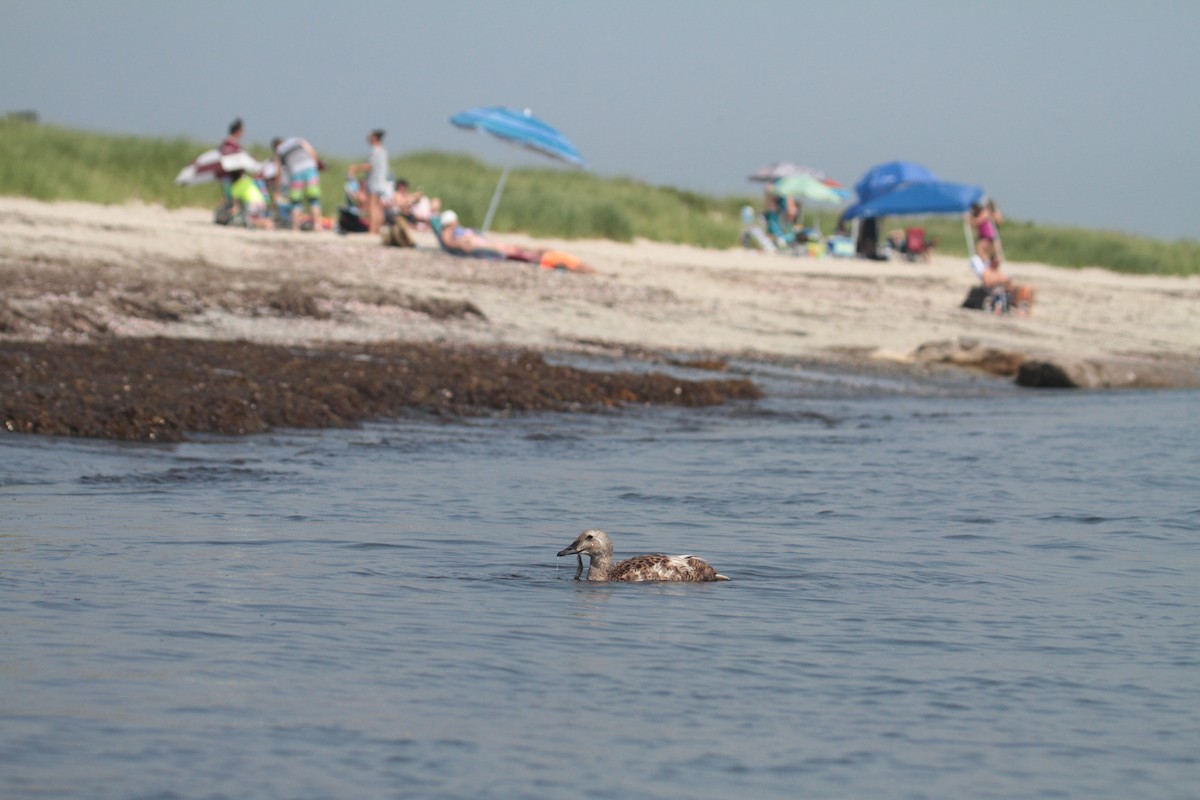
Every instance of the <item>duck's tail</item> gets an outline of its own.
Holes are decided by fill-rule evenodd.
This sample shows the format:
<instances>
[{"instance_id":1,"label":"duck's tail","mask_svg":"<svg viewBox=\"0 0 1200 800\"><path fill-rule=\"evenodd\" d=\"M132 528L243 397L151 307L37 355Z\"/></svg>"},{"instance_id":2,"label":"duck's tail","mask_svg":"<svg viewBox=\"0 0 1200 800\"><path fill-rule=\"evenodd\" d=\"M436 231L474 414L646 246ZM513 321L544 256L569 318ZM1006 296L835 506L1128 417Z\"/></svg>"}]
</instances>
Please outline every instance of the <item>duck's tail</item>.
<instances>
[{"instance_id":1,"label":"duck's tail","mask_svg":"<svg viewBox=\"0 0 1200 800\"><path fill-rule=\"evenodd\" d=\"M728 581L732 580L728 577L718 573L714 576L716 581Z\"/></svg>"}]
</instances>

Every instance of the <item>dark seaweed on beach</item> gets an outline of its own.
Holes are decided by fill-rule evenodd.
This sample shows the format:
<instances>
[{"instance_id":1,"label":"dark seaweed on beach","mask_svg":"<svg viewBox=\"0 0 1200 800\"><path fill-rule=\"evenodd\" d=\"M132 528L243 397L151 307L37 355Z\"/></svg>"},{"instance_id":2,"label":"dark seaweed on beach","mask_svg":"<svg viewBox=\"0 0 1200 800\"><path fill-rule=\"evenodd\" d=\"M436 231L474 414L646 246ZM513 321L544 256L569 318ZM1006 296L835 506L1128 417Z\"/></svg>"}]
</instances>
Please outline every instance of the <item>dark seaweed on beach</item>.
<instances>
[{"instance_id":1,"label":"dark seaweed on beach","mask_svg":"<svg viewBox=\"0 0 1200 800\"><path fill-rule=\"evenodd\" d=\"M413 411L455 416L534 411L589 411L634 404L704 406L761 397L760 389L747 379L687 381L659 373L596 372L549 364L537 353L520 350L463 348L425 344L399 343L300 349L242 342L157 338L129 338L90 343L6 342L0 356L0 426L4 431L143 441L181 441L190 433L251 434L278 428L347 427L366 420L394 417Z\"/></svg>"}]
</instances>

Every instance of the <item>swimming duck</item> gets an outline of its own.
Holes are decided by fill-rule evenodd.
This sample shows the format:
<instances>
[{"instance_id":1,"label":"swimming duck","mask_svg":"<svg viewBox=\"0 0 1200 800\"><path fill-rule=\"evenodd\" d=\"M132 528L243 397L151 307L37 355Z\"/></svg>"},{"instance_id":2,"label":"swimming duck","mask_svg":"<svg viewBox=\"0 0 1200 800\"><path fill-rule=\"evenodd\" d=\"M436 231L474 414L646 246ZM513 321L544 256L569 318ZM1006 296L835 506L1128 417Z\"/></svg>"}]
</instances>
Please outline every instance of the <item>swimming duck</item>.
<instances>
[{"instance_id":1,"label":"swimming duck","mask_svg":"<svg viewBox=\"0 0 1200 800\"><path fill-rule=\"evenodd\" d=\"M577 553L580 557L579 569L575 575L578 580L582 567L581 555L589 555L590 561L587 577L588 581L678 581L685 582L728 581L727 577L717 573L715 569L702 559L691 555L669 556L656 554L637 556L613 564L613 546L609 536L604 530L590 529L580 534L571 545L557 553L559 557Z\"/></svg>"}]
</instances>

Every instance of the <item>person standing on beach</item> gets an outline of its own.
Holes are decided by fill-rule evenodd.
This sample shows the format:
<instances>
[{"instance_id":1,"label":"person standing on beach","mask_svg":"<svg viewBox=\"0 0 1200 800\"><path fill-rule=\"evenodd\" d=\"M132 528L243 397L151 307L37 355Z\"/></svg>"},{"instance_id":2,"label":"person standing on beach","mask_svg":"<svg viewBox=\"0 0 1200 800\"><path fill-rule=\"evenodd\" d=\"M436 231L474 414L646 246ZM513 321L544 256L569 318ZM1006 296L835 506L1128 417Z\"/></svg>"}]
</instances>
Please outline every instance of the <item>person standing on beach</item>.
<instances>
[{"instance_id":1,"label":"person standing on beach","mask_svg":"<svg viewBox=\"0 0 1200 800\"><path fill-rule=\"evenodd\" d=\"M282 183L286 172L286 182L289 187L289 197L291 204L291 228L296 231L300 226L299 212L304 202L307 202L311 213L313 230L320 230L322 226L318 157L315 150L307 140L297 137L283 139L276 137L272 142L277 172Z\"/></svg>"},{"instance_id":2,"label":"person standing on beach","mask_svg":"<svg viewBox=\"0 0 1200 800\"><path fill-rule=\"evenodd\" d=\"M989 263L994 257L1002 256L999 246L998 224L1003 221L1003 215L996 207L994 201L989 200L986 205L978 203L973 203L968 214L968 219L976 234L976 253L985 263Z\"/></svg>"},{"instance_id":3,"label":"person standing on beach","mask_svg":"<svg viewBox=\"0 0 1200 800\"><path fill-rule=\"evenodd\" d=\"M240 143L243 132L243 123L241 118L237 118L229 125L228 135L222 142L218 151L222 157L240 152L243 148ZM219 175L226 207L231 207L233 203L232 192L232 185L235 179L231 173L220 170Z\"/></svg>"},{"instance_id":4,"label":"person standing on beach","mask_svg":"<svg viewBox=\"0 0 1200 800\"><path fill-rule=\"evenodd\" d=\"M383 129L376 129L370 132L367 140L372 148L367 162L350 165L348 173L351 178L367 171L367 196L368 228L370 233L376 233L381 230L384 220L384 203L391 198L393 191L389 178L389 160L387 151L382 144L385 133Z\"/></svg>"}]
</instances>

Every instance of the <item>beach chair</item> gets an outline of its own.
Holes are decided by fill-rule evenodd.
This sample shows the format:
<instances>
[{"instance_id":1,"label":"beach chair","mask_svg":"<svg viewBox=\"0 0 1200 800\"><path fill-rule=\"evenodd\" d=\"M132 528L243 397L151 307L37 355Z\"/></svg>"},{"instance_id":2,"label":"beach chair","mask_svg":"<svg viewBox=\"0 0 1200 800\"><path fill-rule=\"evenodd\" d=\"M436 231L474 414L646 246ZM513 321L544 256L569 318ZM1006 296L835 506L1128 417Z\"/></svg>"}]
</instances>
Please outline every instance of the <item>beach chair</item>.
<instances>
[{"instance_id":1,"label":"beach chair","mask_svg":"<svg viewBox=\"0 0 1200 800\"><path fill-rule=\"evenodd\" d=\"M928 260L932 250L937 244L937 239L927 238L924 228L918 227L910 227L905 229L905 237L903 251L908 261L916 261L917 259Z\"/></svg>"},{"instance_id":2,"label":"beach chair","mask_svg":"<svg viewBox=\"0 0 1200 800\"><path fill-rule=\"evenodd\" d=\"M364 217L364 212L357 203L357 197L360 186L358 181L349 177L344 184L345 199L343 205L338 207L337 229L339 233L366 232L370 229Z\"/></svg>"},{"instance_id":3,"label":"beach chair","mask_svg":"<svg viewBox=\"0 0 1200 800\"><path fill-rule=\"evenodd\" d=\"M747 249L760 249L766 252L777 252L777 246L767 234L760 222L760 218L751 206L744 206L741 211L742 232L740 238L741 246Z\"/></svg>"},{"instance_id":4,"label":"beach chair","mask_svg":"<svg viewBox=\"0 0 1200 800\"><path fill-rule=\"evenodd\" d=\"M830 236L827 241L827 250L829 255L838 258L852 258L856 255L853 240L847 236Z\"/></svg>"},{"instance_id":5,"label":"beach chair","mask_svg":"<svg viewBox=\"0 0 1200 800\"><path fill-rule=\"evenodd\" d=\"M785 230L783 223L778 211L765 211L763 216L768 234L773 238L779 250L787 250L796 244L797 232Z\"/></svg>"}]
</instances>

